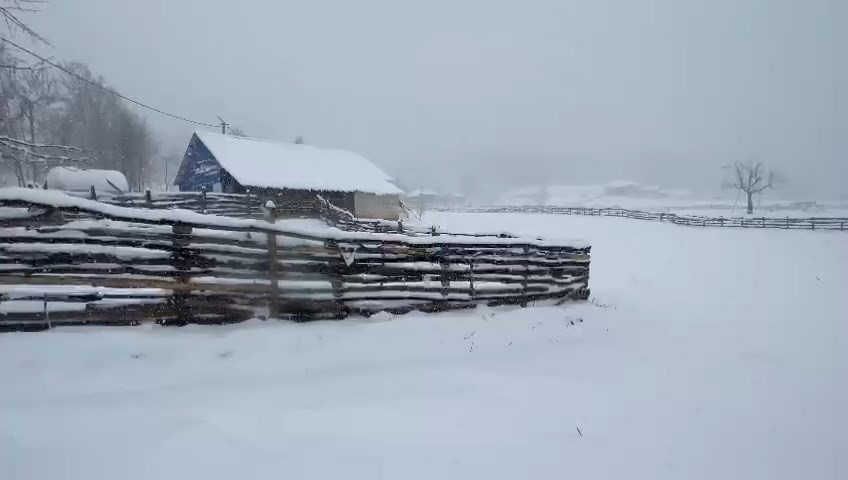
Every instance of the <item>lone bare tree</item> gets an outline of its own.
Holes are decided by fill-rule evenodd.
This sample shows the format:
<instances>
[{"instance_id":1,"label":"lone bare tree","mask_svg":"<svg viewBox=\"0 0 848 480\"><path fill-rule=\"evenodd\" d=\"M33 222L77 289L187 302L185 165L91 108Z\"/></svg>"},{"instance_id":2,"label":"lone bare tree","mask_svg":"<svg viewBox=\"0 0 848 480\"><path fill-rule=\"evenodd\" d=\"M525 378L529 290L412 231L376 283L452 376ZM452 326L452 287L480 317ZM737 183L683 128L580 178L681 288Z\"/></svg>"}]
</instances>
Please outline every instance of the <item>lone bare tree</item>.
<instances>
[{"instance_id":1,"label":"lone bare tree","mask_svg":"<svg viewBox=\"0 0 848 480\"><path fill-rule=\"evenodd\" d=\"M747 214L753 214L753 196L759 194L768 189L774 188L775 184L775 172L767 168L762 161L749 160L744 162L736 162L729 167L731 171L730 178L725 184L726 188L733 189L745 193L747 198Z\"/></svg>"},{"instance_id":2,"label":"lone bare tree","mask_svg":"<svg viewBox=\"0 0 848 480\"><path fill-rule=\"evenodd\" d=\"M413 212L418 219L418 220L422 220L423 216L427 211L429 206L428 200L425 195L418 195L413 201Z\"/></svg>"}]
</instances>

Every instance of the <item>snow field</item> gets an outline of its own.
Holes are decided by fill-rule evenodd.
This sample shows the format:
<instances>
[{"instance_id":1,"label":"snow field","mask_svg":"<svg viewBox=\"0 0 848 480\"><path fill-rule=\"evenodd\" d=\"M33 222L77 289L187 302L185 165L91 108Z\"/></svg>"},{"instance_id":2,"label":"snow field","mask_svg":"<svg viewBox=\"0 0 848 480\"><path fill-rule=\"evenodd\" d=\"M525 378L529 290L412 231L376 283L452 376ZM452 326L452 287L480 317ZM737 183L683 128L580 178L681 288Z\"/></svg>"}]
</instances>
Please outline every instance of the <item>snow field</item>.
<instances>
[{"instance_id":1,"label":"snow field","mask_svg":"<svg viewBox=\"0 0 848 480\"><path fill-rule=\"evenodd\" d=\"M848 289L848 237L837 232L695 229L612 218L529 215L434 213L425 220L451 230L507 230L532 237L581 237L592 243L591 303L392 316L304 324L253 321L231 326L168 328L63 328L36 334L0 334L0 473L1 478L291 478L499 478L836 479L848 476L848 373L845 293Z\"/></svg>"}]
</instances>

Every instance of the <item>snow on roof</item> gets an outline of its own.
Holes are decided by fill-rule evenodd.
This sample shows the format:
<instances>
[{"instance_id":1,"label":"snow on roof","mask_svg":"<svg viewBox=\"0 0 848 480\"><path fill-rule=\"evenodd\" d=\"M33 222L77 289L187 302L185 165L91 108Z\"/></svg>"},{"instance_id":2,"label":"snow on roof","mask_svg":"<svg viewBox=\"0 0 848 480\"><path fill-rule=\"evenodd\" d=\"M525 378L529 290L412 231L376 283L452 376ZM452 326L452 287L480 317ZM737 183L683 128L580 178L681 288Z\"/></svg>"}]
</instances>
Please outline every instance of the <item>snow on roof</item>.
<instances>
[{"instance_id":1,"label":"snow on roof","mask_svg":"<svg viewBox=\"0 0 848 480\"><path fill-rule=\"evenodd\" d=\"M114 187L116 187L125 192L129 191L128 183L126 178L123 173L113 170L81 169L73 167L52 167L47 174L46 179L47 187L50 189L68 191L83 191L88 192L93 185L97 193L118 193ZM114 186L110 185L110 181Z\"/></svg>"},{"instance_id":2,"label":"snow on roof","mask_svg":"<svg viewBox=\"0 0 848 480\"><path fill-rule=\"evenodd\" d=\"M440 196L436 191L428 189L418 189L410 192L405 195L411 198L413 197L428 196Z\"/></svg>"},{"instance_id":3,"label":"snow on roof","mask_svg":"<svg viewBox=\"0 0 848 480\"><path fill-rule=\"evenodd\" d=\"M212 153L222 167L242 185L260 187L340 191L358 191L379 194L399 194L403 193L381 169L365 158L357 154L341 150L327 149L309 145L271 141L203 131L198 131L194 133Z\"/></svg>"}]
</instances>

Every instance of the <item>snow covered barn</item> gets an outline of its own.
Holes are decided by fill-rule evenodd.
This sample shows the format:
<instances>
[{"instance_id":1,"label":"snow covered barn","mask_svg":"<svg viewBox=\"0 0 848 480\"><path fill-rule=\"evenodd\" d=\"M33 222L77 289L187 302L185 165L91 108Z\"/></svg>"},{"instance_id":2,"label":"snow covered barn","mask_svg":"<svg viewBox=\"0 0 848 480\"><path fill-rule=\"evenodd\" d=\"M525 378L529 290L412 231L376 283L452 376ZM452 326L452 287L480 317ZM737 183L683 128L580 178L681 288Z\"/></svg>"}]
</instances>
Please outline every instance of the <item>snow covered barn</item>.
<instances>
[{"instance_id":1,"label":"snow covered barn","mask_svg":"<svg viewBox=\"0 0 848 480\"><path fill-rule=\"evenodd\" d=\"M283 203L310 202L319 194L334 204L351 212L358 217L397 220L400 214L400 196L402 192L385 172L365 158L352 152L321 148L309 145L280 142L201 131L196 131L191 139L174 181L181 191L196 191L203 190L230 193L245 193L249 189L251 193L282 199Z\"/></svg>"}]
</instances>

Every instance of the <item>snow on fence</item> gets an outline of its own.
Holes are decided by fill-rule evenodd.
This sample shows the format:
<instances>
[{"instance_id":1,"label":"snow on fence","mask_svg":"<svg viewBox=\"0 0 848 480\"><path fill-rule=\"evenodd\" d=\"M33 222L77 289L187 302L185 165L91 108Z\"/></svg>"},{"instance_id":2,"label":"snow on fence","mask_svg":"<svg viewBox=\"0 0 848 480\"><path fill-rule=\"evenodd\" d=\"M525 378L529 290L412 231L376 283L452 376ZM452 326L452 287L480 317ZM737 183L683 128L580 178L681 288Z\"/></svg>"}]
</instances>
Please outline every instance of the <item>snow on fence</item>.
<instances>
[{"instance_id":1,"label":"snow on fence","mask_svg":"<svg viewBox=\"0 0 848 480\"><path fill-rule=\"evenodd\" d=\"M127 208L70 196L58 192L0 188L0 330L42 329L57 325L96 324L137 324L146 320L167 324L236 322L259 315L300 320L335 318L386 311L400 313L417 309L431 311L471 307L480 304L526 304L541 300L587 299L590 246L579 242L560 242L502 236L480 237L457 235L416 236L394 233L349 232L330 228L318 231L275 223L275 208L264 209L267 221L200 214L183 210Z\"/></svg>"},{"instance_id":2,"label":"snow on fence","mask_svg":"<svg viewBox=\"0 0 848 480\"><path fill-rule=\"evenodd\" d=\"M340 208L318 195L311 201L293 203L267 196L262 197L250 194L233 194L206 192L162 192L152 193L148 191L144 193L135 193L116 195L98 195L94 193L89 194L87 198L118 206L149 209L180 209L207 214L239 218L264 219L262 206L269 200L275 201L277 213L280 217L302 217L319 218L341 229L349 231L384 233L392 232L405 233L416 233L401 223L382 220L360 220L348 211Z\"/></svg>"},{"instance_id":3,"label":"snow on fence","mask_svg":"<svg viewBox=\"0 0 848 480\"><path fill-rule=\"evenodd\" d=\"M240 218L265 218L262 207L268 199L275 202L279 217L306 217L320 219L340 229L355 232L390 233L402 233L410 235L434 235L438 233L432 228L424 228L407 225L403 221L395 222L379 219L359 219L350 212L335 205L318 194L311 200L294 203L268 196L261 197L250 194L233 194L200 192L162 192L152 193L148 191L144 193L135 193L116 195L99 195L90 192L87 198L118 206L149 209L182 209L207 214Z\"/></svg>"},{"instance_id":4,"label":"snow on fence","mask_svg":"<svg viewBox=\"0 0 848 480\"><path fill-rule=\"evenodd\" d=\"M204 192L162 192L152 193L148 191L143 193L131 193L116 195L112 194L100 195L93 193L89 194L87 198L122 207L153 209L182 209L207 214L241 218L262 218L262 206L265 202L256 195L248 195ZM296 213L294 208L290 208L290 214L304 213L300 208Z\"/></svg>"},{"instance_id":5,"label":"snow on fence","mask_svg":"<svg viewBox=\"0 0 848 480\"><path fill-rule=\"evenodd\" d=\"M787 218L765 217L715 217L680 215L668 213L656 213L614 208L544 207L520 206L522 207L479 207L460 210L464 212L483 213L532 213L622 217L643 220L661 221L678 225L704 227L766 228L785 229L830 230L848 231L848 218L832 217Z\"/></svg>"}]
</instances>

